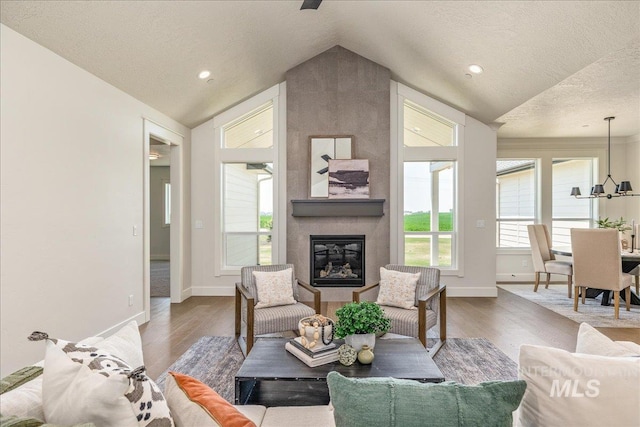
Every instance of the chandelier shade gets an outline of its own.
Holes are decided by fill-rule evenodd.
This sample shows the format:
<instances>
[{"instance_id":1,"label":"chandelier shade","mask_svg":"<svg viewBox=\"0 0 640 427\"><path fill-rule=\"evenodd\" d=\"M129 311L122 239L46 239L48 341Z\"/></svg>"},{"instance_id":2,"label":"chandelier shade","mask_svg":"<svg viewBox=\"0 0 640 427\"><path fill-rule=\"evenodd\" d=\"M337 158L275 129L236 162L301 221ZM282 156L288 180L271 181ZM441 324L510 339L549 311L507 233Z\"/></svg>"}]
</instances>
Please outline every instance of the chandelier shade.
<instances>
[{"instance_id":1,"label":"chandelier shade","mask_svg":"<svg viewBox=\"0 0 640 427\"><path fill-rule=\"evenodd\" d=\"M593 198L605 198L610 199L615 197L636 196L640 196L640 194L636 194L632 192L633 190L630 181L621 181L619 184L615 182L611 175L611 137L610 133L611 121L616 117L606 117L605 119L608 123L608 140L607 157L608 161L607 176L605 180L602 184L597 184L592 187L589 196L582 196L579 187L572 187L570 195L578 199ZM614 194L606 193L605 186L610 180L614 187Z\"/></svg>"}]
</instances>

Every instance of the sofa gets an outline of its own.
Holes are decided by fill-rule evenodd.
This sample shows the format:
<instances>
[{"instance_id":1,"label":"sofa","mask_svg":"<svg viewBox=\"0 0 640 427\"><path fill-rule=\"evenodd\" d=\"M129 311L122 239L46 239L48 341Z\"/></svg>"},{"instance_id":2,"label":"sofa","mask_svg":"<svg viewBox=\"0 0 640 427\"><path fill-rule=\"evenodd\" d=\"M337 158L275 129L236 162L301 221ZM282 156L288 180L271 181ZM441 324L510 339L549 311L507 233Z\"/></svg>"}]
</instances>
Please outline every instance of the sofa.
<instances>
[{"instance_id":1,"label":"sofa","mask_svg":"<svg viewBox=\"0 0 640 427\"><path fill-rule=\"evenodd\" d=\"M634 343L614 342L586 324L581 325L575 353L539 346L522 346L520 354L520 381L489 382L469 387L453 383L427 384L390 378L346 378L333 371L327 378L332 401L331 405L267 408L257 405L235 406L228 403L210 388L197 380L178 373L168 374L161 401L151 380L144 377L144 370L128 369L125 376L132 385L137 377L152 393L158 422L134 419L113 420L115 412L98 408L108 397L103 395L98 400L85 390L77 394L72 391L85 385L62 383L60 390L49 390L57 379L50 376L66 377L70 371L76 379L90 372L89 364L97 365L95 360L79 362L82 358L100 357L101 370L107 365L119 372L108 355L113 353L115 362L128 361L130 365L141 366L143 361L140 338L136 323L132 322L108 338L93 337L75 344L48 338L44 361L24 369L2 380L0 403L3 426L37 426L43 423L18 419L26 417L43 421L47 412L47 421L59 425L90 426L217 426L221 425L275 427L290 425L315 427L344 426L494 425L545 426L597 425L640 426L640 416L637 404L640 398L640 346ZM139 400L133 409L124 404L124 417L139 410ZM51 395L63 401L52 405ZM55 372L62 362L64 375ZM170 410L172 420L168 420L164 406ZM42 374L42 365L49 367ZM145 416L152 412L145 407ZM105 375L97 374L101 382ZM139 387L130 386L128 392Z\"/></svg>"}]
</instances>

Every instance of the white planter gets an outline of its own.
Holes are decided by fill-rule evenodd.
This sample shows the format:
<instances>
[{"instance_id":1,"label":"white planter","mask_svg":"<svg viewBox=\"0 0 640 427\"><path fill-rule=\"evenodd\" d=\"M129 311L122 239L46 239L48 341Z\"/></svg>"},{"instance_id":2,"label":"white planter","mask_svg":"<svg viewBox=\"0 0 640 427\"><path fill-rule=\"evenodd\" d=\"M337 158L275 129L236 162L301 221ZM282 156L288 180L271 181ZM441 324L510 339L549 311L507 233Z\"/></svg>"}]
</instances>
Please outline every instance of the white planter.
<instances>
[{"instance_id":1,"label":"white planter","mask_svg":"<svg viewBox=\"0 0 640 427\"><path fill-rule=\"evenodd\" d=\"M345 343L349 345L359 352L364 344L368 345L370 349L374 350L376 337L374 333L370 333L368 334L357 334L349 335L345 337Z\"/></svg>"}]
</instances>

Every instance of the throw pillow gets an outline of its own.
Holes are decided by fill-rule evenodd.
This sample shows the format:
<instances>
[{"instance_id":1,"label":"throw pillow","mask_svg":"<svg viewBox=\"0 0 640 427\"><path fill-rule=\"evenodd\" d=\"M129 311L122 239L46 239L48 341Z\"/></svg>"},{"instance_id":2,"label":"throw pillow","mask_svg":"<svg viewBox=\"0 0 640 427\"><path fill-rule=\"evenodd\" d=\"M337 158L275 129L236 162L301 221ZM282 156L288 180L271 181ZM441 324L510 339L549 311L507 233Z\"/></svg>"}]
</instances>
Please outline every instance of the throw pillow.
<instances>
[{"instance_id":1,"label":"throw pillow","mask_svg":"<svg viewBox=\"0 0 640 427\"><path fill-rule=\"evenodd\" d=\"M439 383L422 383L415 381L390 378L347 378L336 372L330 372L327 377L331 401L334 407L336 427L361 425L387 427L436 426L440 427L469 426L512 426L512 412L518 407L527 386L524 381L487 382L473 386L457 384L452 382Z\"/></svg>"},{"instance_id":2,"label":"throw pillow","mask_svg":"<svg viewBox=\"0 0 640 427\"><path fill-rule=\"evenodd\" d=\"M133 369L120 358L95 347L49 338L45 333L34 333L28 338L34 341L47 339L42 391L45 420L49 423L67 425L91 422L102 427L140 427L145 426L172 427L173 423L166 401L155 383L148 378L144 372L144 366Z\"/></svg>"},{"instance_id":3,"label":"throw pillow","mask_svg":"<svg viewBox=\"0 0 640 427\"><path fill-rule=\"evenodd\" d=\"M257 303L254 308L263 308L275 306L294 304L297 302L293 295L292 272L291 268L273 272L253 271L257 292Z\"/></svg>"},{"instance_id":4,"label":"throw pillow","mask_svg":"<svg viewBox=\"0 0 640 427\"><path fill-rule=\"evenodd\" d=\"M640 400L640 358L632 357L610 357L573 353L558 349L531 345L522 345L520 349L519 364L519 378L527 381L527 388L519 410L519 426L579 426L583 427L608 425L613 426L640 426L640 412L637 407Z\"/></svg>"},{"instance_id":5,"label":"throw pillow","mask_svg":"<svg viewBox=\"0 0 640 427\"><path fill-rule=\"evenodd\" d=\"M421 273L414 273L416 274L388 270L381 266L380 271L380 289L376 303L380 305L394 306L406 309L418 309L415 305L415 296L417 283L420 278Z\"/></svg>"},{"instance_id":6,"label":"throw pillow","mask_svg":"<svg viewBox=\"0 0 640 427\"><path fill-rule=\"evenodd\" d=\"M210 426L239 427L255 427L255 424L208 386L189 376L169 371L165 386L165 394L175 422L176 427L189 427L193 426L206 427Z\"/></svg>"},{"instance_id":7,"label":"throw pillow","mask_svg":"<svg viewBox=\"0 0 640 427\"><path fill-rule=\"evenodd\" d=\"M620 357L629 356L640 356L640 345L630 342L615 342L588 324L583 322L580 326L577 339L576 353L581 353L594 355Z\"/></svg>"},{"instance_id":8,"label":"throw pillow","mask_svg":"<svg viewBox=\"0 0 640 427\"><path fill-rule=\"evenodd\" d=\"M119 357L132 367L136 367L144 365L141 337L139 331L136 321L131 321L110 336L91 345L100 349L108 353Z\"/></svg>"}]
</instances>

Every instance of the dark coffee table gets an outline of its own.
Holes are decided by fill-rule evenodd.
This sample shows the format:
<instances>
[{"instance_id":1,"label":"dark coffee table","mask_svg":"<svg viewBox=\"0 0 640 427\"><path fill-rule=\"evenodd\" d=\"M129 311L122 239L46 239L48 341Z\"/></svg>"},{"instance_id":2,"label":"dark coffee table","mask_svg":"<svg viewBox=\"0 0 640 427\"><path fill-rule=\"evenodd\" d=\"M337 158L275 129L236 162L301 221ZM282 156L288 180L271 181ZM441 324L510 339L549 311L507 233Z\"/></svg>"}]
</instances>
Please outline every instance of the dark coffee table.
<instances>
[{"instance_id":1,"label":"dark coffee table","mask_svg":"<svg viewBox=\"0 0 640 427\"><path fill-rule=\"evenodd\" d=\"M444 377L419 340L413 338L391 339L377 339L374 352L376 357L371 365L363 365L358 362L348 367L335 362L317 367L311 368L285 350L285 344L289 339L268 338L257 340L252 350L235 376L235 404L255 404L267 406L291 406L324 405L329 404L329 393L326 379L328 372L335 371L347 377L390 377L435 383L444 381Z\"/></svg>"}]
</instances>

